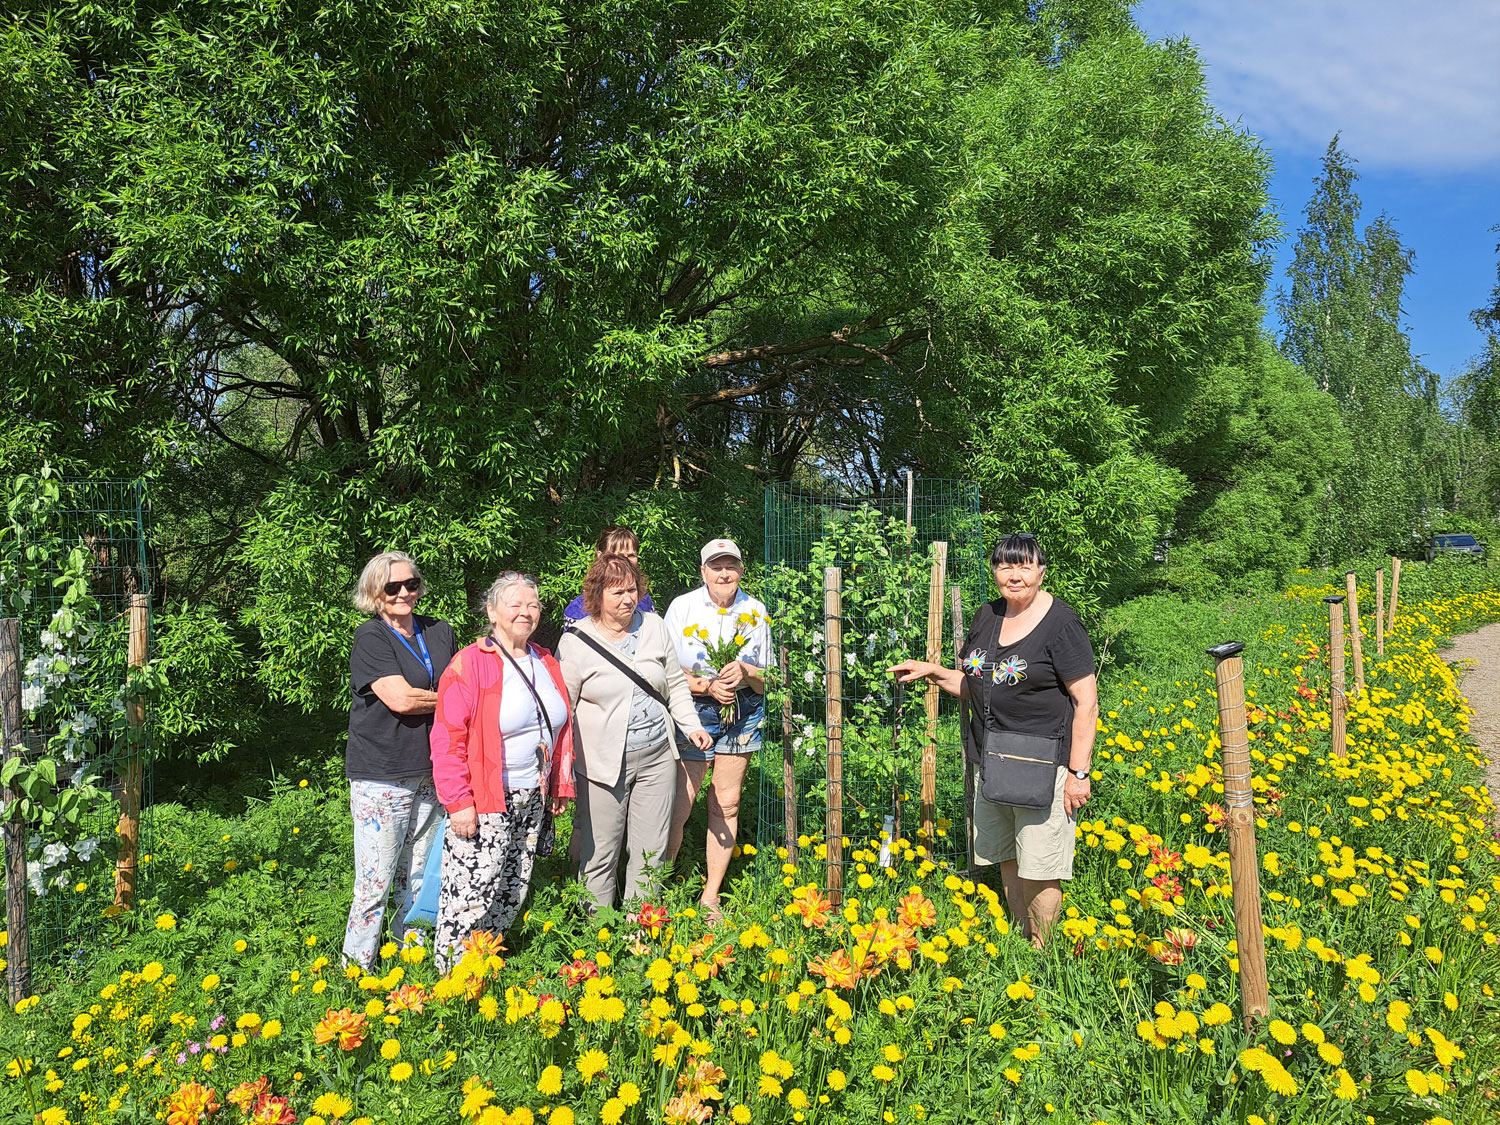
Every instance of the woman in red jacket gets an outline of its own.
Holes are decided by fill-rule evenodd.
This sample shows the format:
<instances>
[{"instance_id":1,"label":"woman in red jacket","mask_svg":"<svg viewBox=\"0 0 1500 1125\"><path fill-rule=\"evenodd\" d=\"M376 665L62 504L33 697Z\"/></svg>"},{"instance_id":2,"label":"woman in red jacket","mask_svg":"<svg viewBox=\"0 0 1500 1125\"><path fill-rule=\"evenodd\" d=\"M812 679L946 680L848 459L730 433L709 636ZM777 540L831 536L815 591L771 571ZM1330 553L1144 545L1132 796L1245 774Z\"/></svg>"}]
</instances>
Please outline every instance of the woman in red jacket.
<instances>
[{"instance_id":1,"label":"woman in red jacket","mask_svg":"<svg viewBox=\"0 0 1500 1125\"><path fill-rule=\"evenodd\" d=\"M437 795L451 817L445 835L435 945L438 970L446 971L455 959L455 951L477 929L499 934L511 925L525 900L546 812L562 813L573 795L574 730L561 670L551 651L528 642L541 617L537 585L533 577L507 570L491 585L485 601L492 632L457 653L439 681L431 751Z\"/></svg>"}]
</instances>

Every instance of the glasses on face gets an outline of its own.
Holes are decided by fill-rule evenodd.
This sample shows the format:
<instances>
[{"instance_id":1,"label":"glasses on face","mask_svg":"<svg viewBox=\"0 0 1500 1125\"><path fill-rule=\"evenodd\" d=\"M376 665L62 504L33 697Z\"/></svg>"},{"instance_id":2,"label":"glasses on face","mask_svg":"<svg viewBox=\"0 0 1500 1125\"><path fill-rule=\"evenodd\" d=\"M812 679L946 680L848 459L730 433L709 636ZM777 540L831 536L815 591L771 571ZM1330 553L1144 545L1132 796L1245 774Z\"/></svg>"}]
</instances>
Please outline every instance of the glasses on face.
<instances>
[{"instance_id":1,"label":"glasses on face","mask_svg":"<svg viewBox=\"0 0 1500 1125\"><path fill-rule=\"evenodd\" d=\"M403 589L415 594L420 594L422 583L420 578L414 576L410 578L389 581L384 584L383 589L386 596L395 598Z\"/></svg>"}]
</instances>

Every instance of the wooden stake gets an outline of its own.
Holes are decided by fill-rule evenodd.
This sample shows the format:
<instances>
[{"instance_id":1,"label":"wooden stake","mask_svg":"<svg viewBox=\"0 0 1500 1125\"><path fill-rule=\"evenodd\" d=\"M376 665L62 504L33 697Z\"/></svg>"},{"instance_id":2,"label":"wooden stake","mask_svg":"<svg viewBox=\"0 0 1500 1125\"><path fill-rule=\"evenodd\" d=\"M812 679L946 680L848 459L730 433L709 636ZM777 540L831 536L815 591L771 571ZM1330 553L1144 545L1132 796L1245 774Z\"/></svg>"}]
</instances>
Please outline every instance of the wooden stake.
<instances>
[{"instance_id":1,"label":"wooden stake","mask_svg":"<svg viewBox=\"0 0 1500 1125\"><path fill-rule=\"evenodd\" d=\"M1385 636L1384 569L1378 569L1375 576L1376 584L1376 632L1377 656L1384 656Z\"/></svg>"},{"instance_id":2,"label":"wooden stake","mask_svg":"<svg viewBox=\"0 0 1500 1125\"><path fill-rule=\"evenodd\" d=\"M939 698L940 689L934 684L928 683L926 691L925 705L927 724L927 737L923 747L920 772L922 825L929 853L936 852L936 764ZM925 660L942 664L943 608L948 544L942 540L932 544L933 554L930 577Z\"/></svg>"},{"instance_id":3,"label":"wooden stake","mask_svg":"<svg viewBox=\"0 0 1500 1125\"><path fill-rule=\"evenodd\" d=\"M1331 595L1322 599L1329 605L1330 619L1330 641L1329 654L1331 681L1330 694L1330 733L1332 751L1335 757L1343 758L1347 756L1346 722L1347 700L1345 688L1344 627L1344 614L1342 605L1346 595Z\"/></svg>"},{"instance_id":4,"label":"wooden stake","mask_svg":"<svg viewBox=\"0 0 1500 1125\"><path fill-rule=\"evenodd\" d=\"M1399 582L1401 571L1401 561L1397 556L1392 556L1392 575L1391 596L1387 626L1387 634L1393 634L1397 618L1397 612L1399 593Z\"/></svg>"},{"instance_id":5,"label":"wooden stake","mask_svg":"<svg viewBox=\"0 0 1500 1125\"><path fill-rule=\"evenodd\" d=\"M972 873L974 869L972 818L974 795L974 772L964 745L966 741L962 727L960 733L960 755L963 763L965 832L967 863L967 871ZM950 589L955 667L961 668L963 644L965 639L961 587L956 584ZM960 724L967 723L967 716L961 706L959 717Z\"/></svg>"},{"instance_id":6,"label":"wooden stake","mask_svg":"<svg viewBox=\"0 0 1500 1125\"><path fill-rule=\"evenodd\" d=\"M826 873L829 896L835 906L841 905L843 884L842 859L843 812L842 745L842 633L841 570L837 566L824 569L826 717L827 739L827 786L825 826Z\"/></svg>"},{"instance_id":7,"label":"wooden stake","mask_svg":"<svg viewBox=\"0 0 1500 1125\"><path fill-rule=\"evenodd\" d=\"M1207 650L1215 659L1224 792L1229 824L1229 846L1243 1025L1248 1034L1270 1014L1256 847L1254 805L1246 721L1241 642L1229 642Z\"/></svg>"},{"instance_id":8,"label":"wooden stake","mask_svg":"<svg viewBox=\"0 0 1500 1125\"><path fill-rule=\"evenodd\" d=\"M4 833L8 944L6 949L8 998L12 1007L31 992L26 864L26 823L13 815L5 820ZM0 736L5 760L21 756L23 751L21 692L21 660L18 618L0 619ZM20 794L6 786L0 793L8 810Z\"/></svg>"},{"instance_id":9,"label":"wooden stake","mask_svg":"<svg viewBox=\"0 0 1500 1125\"><path fill-rule=\"evenodd\" d=\"M143 752L144 698L135 693L127 702L126 713L128 728L127 757L123 778L121 802L122 810L117 832L120 838L115 877L115 905L125 910L134 909L138 874L140 818L144 784ZM143 667L146 660L148 636L148 596L140 593L131 595L128 661L131 668Z\"/></svg>"},{"instance_id":10,"label":"wooden stake","mask_svg":"<svg viewBox=\"0 0 1500 1125\"><path fill-rule=\"evenodd\" d=\"M798 837L795 774L794 728L792 722L792 713L787 645L780 646L779 664L783 697L782 702L784 811L784 834L789 863L797 863Z\"/></svg>"},{"instance_id":11,"label":"wooden stake","mask_svg":"<svg viewBox=\"0 0 1500 1125\"><path fill-rule=\"evenodd\" d=\"M1353 663L1354 667L1356 696L1363 696L1365 689L1365 680L1362 650L1362 635L1357 592L1357 579L1354 571L1346 572L1346 584Z\"/></svg>"}]
</instances>

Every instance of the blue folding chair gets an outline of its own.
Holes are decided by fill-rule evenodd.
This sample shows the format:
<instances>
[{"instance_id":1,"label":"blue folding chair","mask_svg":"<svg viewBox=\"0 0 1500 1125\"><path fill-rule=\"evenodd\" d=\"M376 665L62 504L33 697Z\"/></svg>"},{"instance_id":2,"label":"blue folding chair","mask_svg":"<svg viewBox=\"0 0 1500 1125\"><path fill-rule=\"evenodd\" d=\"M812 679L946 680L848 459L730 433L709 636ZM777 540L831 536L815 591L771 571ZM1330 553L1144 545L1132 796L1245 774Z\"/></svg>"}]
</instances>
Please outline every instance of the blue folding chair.
<instances>
[{"instance_id":1,"label":"blue folding chair","mask_svg":"<svg viewBox=\"0 0 1500 1125\"><path fill-rule=\"evenodd\" d=\"M424 868L420 894L407 915L407 923L435 927L439 904L443 845L448 818L443 815L435 834L435 838Z\"/></svg>"}]
</instances>

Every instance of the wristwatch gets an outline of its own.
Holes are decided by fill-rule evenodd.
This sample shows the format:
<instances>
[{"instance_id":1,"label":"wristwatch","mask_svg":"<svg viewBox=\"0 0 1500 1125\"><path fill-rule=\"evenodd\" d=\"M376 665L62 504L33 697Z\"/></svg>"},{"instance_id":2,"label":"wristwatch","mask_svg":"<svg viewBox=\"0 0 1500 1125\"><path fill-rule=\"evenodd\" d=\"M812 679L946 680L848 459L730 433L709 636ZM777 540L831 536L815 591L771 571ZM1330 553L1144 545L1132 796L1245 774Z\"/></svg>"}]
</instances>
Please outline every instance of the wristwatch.
<instances>
[{"instance_id":1,"label":"wristwatch","mask_svg":"<svg viewBox=\"0 0 1500 1125\"><path fill-rule=\"evenodd\" d=\"M1069 767L1067 771L1080 781L1087 781L1091 780L1091 770L1075 770Z\"/></svg>"}]
</instances>

